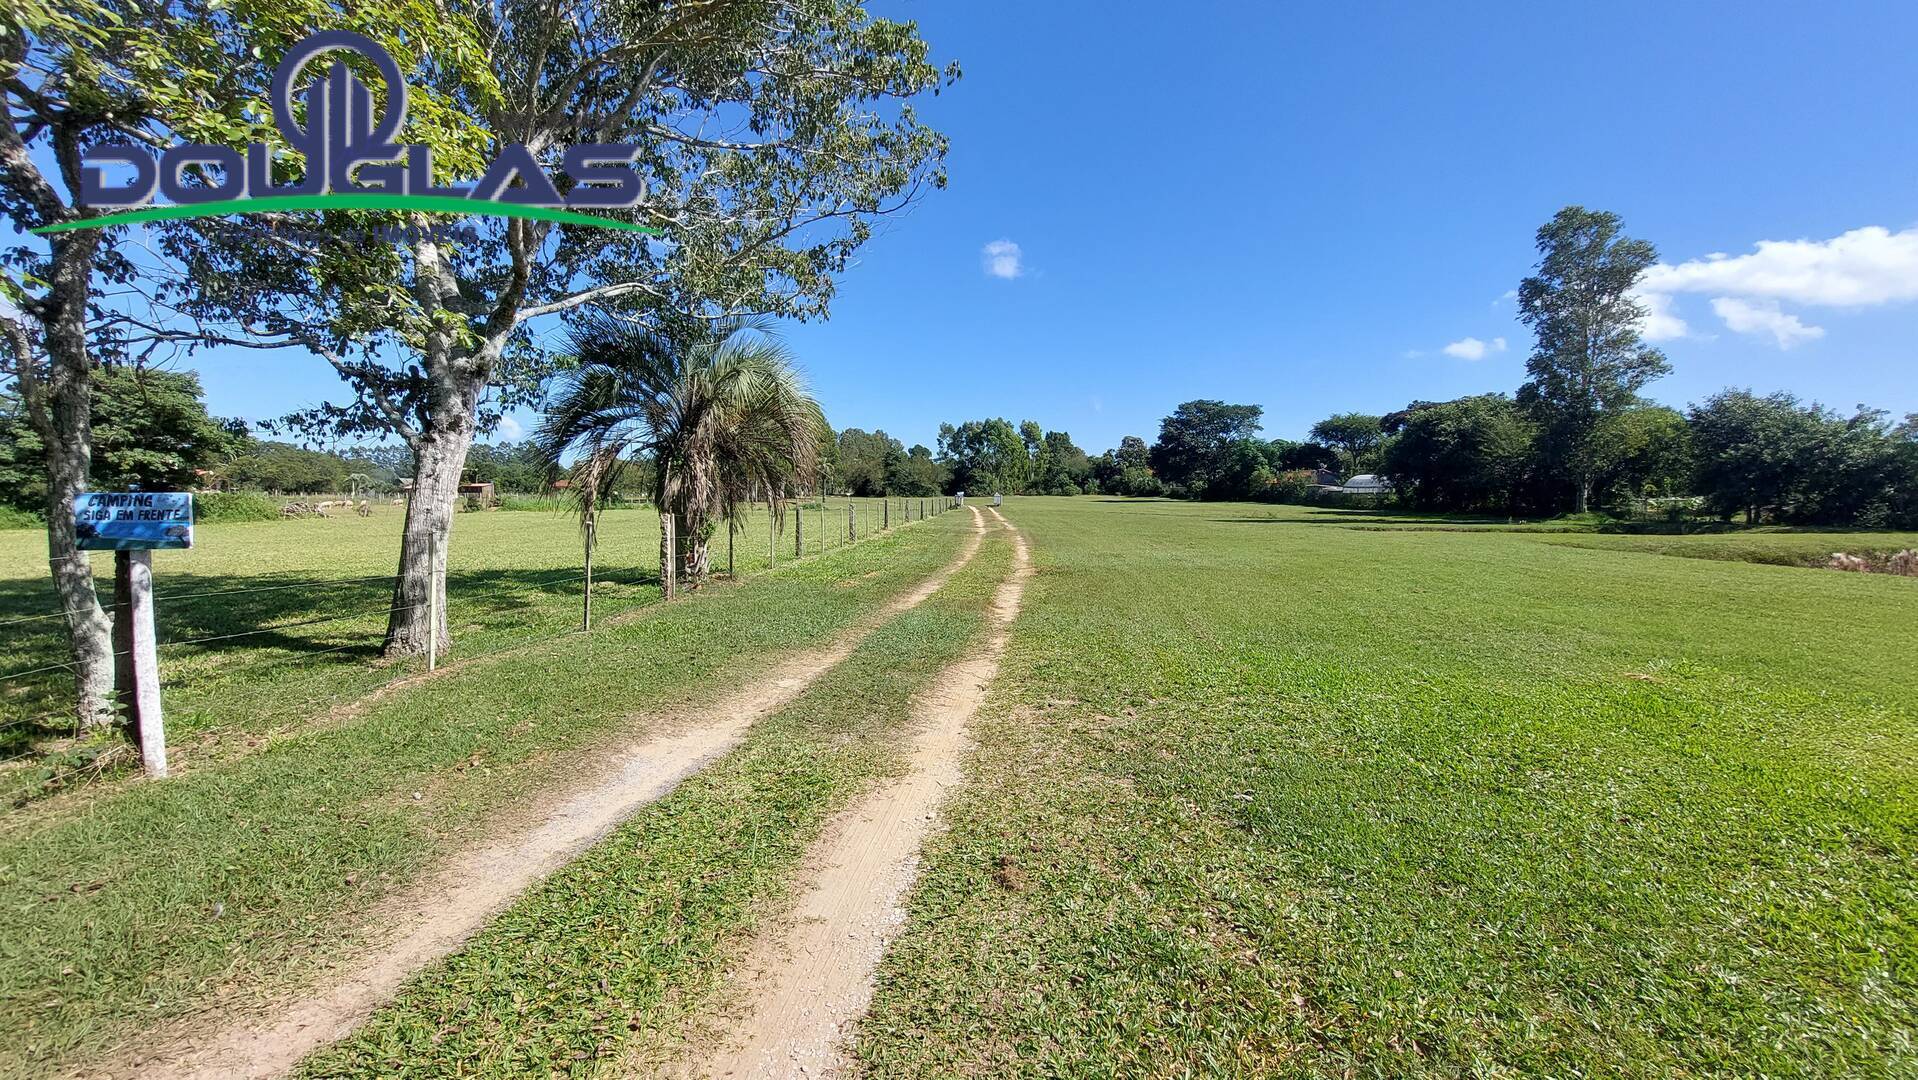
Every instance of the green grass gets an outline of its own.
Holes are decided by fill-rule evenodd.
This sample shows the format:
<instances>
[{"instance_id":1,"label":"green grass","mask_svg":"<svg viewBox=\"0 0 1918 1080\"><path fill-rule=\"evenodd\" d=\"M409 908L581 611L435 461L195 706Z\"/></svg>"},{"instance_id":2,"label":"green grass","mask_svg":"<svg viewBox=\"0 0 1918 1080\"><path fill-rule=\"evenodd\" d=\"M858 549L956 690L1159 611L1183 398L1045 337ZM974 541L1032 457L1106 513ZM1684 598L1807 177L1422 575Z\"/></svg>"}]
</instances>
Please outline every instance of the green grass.
<instances>
[{"instance_id":1,"label":"green grass","mask_svg":"<svg viewBox=\"0 0 1918 1080\"><path fill-rule=\"evenodd\" d=\"M1911 1076L1918 1069L1918 667L1910 661L1918 581L1641 552L1682 539L1685 554L1807 542L1795 537L1550 537L1500 531L1367 531L1318 525L1320 514L1255 507L1022 499L1005 510L1031 536L1039 568L986 714L973 728L983 748L926 857L905 933L889 953L856 1052L869 1075L1274 1075L1301 1076L1736 1075Z\"/></svg>"},{"instance_id":2,"label":"green grass","mask_svg":"<svg viewBox=\"0 0 1918 1080\"><path fill-rule=\"evenodd\" d=\"M1821 566L1837 551L1881 560L1897 551L1918 548L1918 533L1885 532L1809 531L1758 529L1734 533L1699 535L1594 535L1556 541L1594 549L1682 557L1739 561L1794 567Z\"/></svg>"},{"instance_id":3,"label":"green grass","mask_svg":"<svg viewBox=\"0 0 1918 1080\"><path fill-rule=\"evenodd\" d=\"M343 511L330 518L198 524L194 550L155 552L157 630L169 735L188 754L292 724L416 669L417 663L388 665L377 658L390 608L402 509L382 503L368 519ZM448 557L448 612L458 658L483 655L569 632L579 621L582 553L577 520L564 512L458 514ZM0 761L23 758L0 770L0 808L41 791L64 774L62 757L39 758L72 731L64 632L46 569L45 536L25 531L0 533L0 718ZM606 512L597 533L595 615L606 618L658 600L658 516L648 509ZM808 555L847 544L844 500L806 515L803 547ZM771 540L768 517L762 510L746 522L735 543L735 567L742 575L767 568ZM881 520L878 500L857 500L856 526L862 540L877 533ZM111 597L111 554L92 555L104 597ZM777 554L789 562L794 549L790 520ZM727 566L724 532L713 545L717 569Z\"/></svg>"},{"instance_id":4,"label":"green grass","mask_svg":"<svg viewBox=\"0 0 1918 1080\"><path fill-rule=\"evenodd\" d=\"M356 942L356 914L424 868L446 844L482 825L488 812L570 770L569 762L637 714L757 677L784 651L817 646L953 557L967 522L948 516L744 583L655 608L643 618L490 658L379 702L351 721L302 727L246 753L168 781L101 788L85 800L53 801L18 811L0 826L0 925L0 1076L42 1076L110 1052L116 1040L168 1018L299 981L327 956ZM213 559L224 546L209 545L194 554Z\"/></svg>"},{"instance_id":5,"label":"green grass","mask_svg":"<svg viewBox=\"0 0 1918 1080\"><path fill-rule=\"evenodd\" d=\"M687 1016L712 1002L725 970L762 914L785 896L803 853L829 815L882 777L903 771L911 729L910 699L964 652L983 629L983 607L1010 567L1010 545L1000 533L932 599L881 627L844 663L787 708L756 725L738 750L691 778L503 914L455 956L420 976L350 1039L310 1058L301 1072L309 1077L513 1076L605 1073L625 1054L668 1056Z\"/></svg>"}]
</instances>

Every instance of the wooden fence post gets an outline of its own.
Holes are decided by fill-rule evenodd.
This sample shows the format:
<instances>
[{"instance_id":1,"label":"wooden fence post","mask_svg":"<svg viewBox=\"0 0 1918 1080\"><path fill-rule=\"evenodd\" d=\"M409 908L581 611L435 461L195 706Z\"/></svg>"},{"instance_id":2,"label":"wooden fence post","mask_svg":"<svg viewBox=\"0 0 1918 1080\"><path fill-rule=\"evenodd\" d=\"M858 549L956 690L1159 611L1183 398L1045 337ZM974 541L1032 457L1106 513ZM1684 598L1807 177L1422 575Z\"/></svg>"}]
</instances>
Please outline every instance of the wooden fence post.
<instances>
[{"instance_id":1,"label":"wooden fence post","mask_svg":"<svg viewBox=\"0 0 1918 1080\"><path fill-rule=\"evenodd\" d=\"M796 502L793 507L794 517L794 526L795 538L794 559L803 558L803 506Z\"/></svg>"},{"instance_id":2,"label":"wooden fence post","mask_svg":"<svg viewBox=\"0 0 1918 1080\"><path fill-rule=\"evenodd\" d=\"M589 630L592 611L593 570L593 559L595 543L596 520L594 515L589 514L584 521L584 580L582 626L583 631Z\"/></svg>"},{"instance_id":3,"label":"wooden fence post","mask_svg":"<svg viewBox=\"0 0 1918 1080\"><path fill-rule=\"evenodd\" d=\"M165 779L168 769L157 665L157 645L154 626L151 557L150 549L116 550L115 555L115 618L113 630L121 702L141 752L143 767L149 777Z\"/></svg>"}]
</instances>

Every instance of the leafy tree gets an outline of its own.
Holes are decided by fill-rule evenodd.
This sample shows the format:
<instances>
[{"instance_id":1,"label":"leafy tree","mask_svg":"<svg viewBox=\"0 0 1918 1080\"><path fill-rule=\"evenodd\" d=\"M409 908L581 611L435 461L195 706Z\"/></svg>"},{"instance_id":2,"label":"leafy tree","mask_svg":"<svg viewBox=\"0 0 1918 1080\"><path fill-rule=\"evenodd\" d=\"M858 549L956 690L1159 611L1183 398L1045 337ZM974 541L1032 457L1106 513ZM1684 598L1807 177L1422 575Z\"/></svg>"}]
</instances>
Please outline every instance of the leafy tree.
<instances>
[{"instance_id":1,"label":"leafy tree","mask_svg":"<svg viewBox=\"0 0 1918 1080\"><path fill-rule=\"evenodd\" d=\"M469 453L463 475L467 482L491 482L501 493L534 494L545 490L550 472L544 453L535 441L528 440L517 443L476 443Z\"/></svg>"},{"instance_id":2,"label":"leafy tree","mask_svg":"<svg viewBox=\"0 0 1918 1080\"><path fill-rule=\"evenodd\" d=\"M1031 464L1028 448L1019 431L1003 417L980 421L967 421L957 426L941 424L938 435L939 459L950 469L953 488L977 495L997 493L1019 493L1025 491Z\"/></svg>"},{"instance_id":3,"label":"leafy tree","mask_svg":"<svg viewBox=\"0 0 1918 1080\"><path fill-rule=\"evenodd\" d=\"M91 488L98 490L186 490L201 486L200 471L213 469L247 441L243 423L215 419L207 413L198 376L191 372L172 372L115 365L95 370L89 388L92 441ZM0 502L36 510L47 504L46 444L27 417L24 401L18 393L0 393Z\"/></svg>"},{"instance_id":4,"label":"leafy tree","mask_svg":"<svg viewBox=\"0 0 1918 1080\"><path fill-rule=\"evenodd\" d=\"M720 520L738 520L745 507L760 496L779 505L776 496L816 478L820 445L831 433L818 404L805 387L789 350L771 334L768 319L734 317L668 334L612 315L583 319L570 338L576 365L562 379L536 440L552 466L577 453L573 487L587 516L616 488L636 452L652 459L652 503L678 519L678 551L661 542L662 574L675 565L693 588L710 573L709 542Z\"/></svg>"},{"instance_id":5,"label":"leafy tree","mask_svg":"<svg viewBox=\"0 0 1918 1080\"><path fill-rule=\"evenodd\" d=\"M248 103L267 75L249 85L244 75L317 25L358 29L392 46L400 57L415 55L406 45L431 48L449 23L430 0L368 0L344 6L313 0L180 0L162 5L108 0L32 0L7 5L0 15L0 97L7 114L0 128L0 211L22 232L99 216L77 202L85 148L112 143L145 146L176 140L234 146L264 133ZM77 721L85 731L111 722L112 654L108 619L97 601L90 565L75 548L70 500L88 487L94 449L90 386L103 361L140 359L139 341L181 336L130 315L131 305L103 305L95 289L102 282L127 292L147 281L178 281L168 287L176 298L208 282L127 255L124 228L62 230L0 250L0 379L11 380L27 421L45 448L49 563L67 625L76 684Z\"/></svg>"},{"instance_id":6,"label":"leafy tree","mask_svg":"<svg viewBox=\"0 0 1918 1080\"><path fill-rule=\"evenodd\" d=\"M1748 390L1727 390L1691 408L1689 417L1692 441L1697 463L1696 489L1715 511L1727 517L1742 510L1748 522L1756 522L1764 508L1789 505L1801 499L1820 465L1816 457L1824 427L1836 420L1817 406L1802 407L1794 396L1782 392L1759 398Z\"/></svg>"},{"instance_id":7,"label":"leafy tree","mask_svg":"<svg viewBox=\"0 0 1918 1080\"><path fill-rule=\"evenodd\" d=\"M1685 416L1664 406L1641 406L1621 410L1606 417L1595 431L1593 442L1597 467L1593 489L1615 503L1643 497L1668 497L1688 491L1691 478L1690 433Z\"/></svg>"},{"instance_id":8,"label":"leafy tree","mask_svg":"<svg viewBox=\"0 0 1918 1080\"><path fill-rule=\"evenodd\" d=\"M1376 461L1376 454L1383 437L1380 417L1364 413L1348 412L1333 415L1317 423L1310 429L1309 436L1314 443L1331 448L1339 454L1347 470L1355 474L1372 468Z\"/></svg>"},{"instance_id":9,"label":"leafy tree","mask_svg":"<svg viewBox=\"0 0 1918 1080\"><path fill-rule=\"evenodd\" d=\"M1278 476L1272 462L1273 454L1269 443L1254 439L1241 439L1229 445L1220 471L1213 476L1204 492L1205 497L1217 499L1261 499L1267 497Z\"/></svg>"},{"instance_id":10,"label":"leafy tree","mask_svg":"<svg viewBox=\"0 0 1918 1080\"><path fill-rule=\"evenodd\" d=\"M1849 418L1816 404L1804 405L1784 392L1760 398L1746 390L1727 390L1694 407L1689 414L1692 450L1697 466L1697 489L1715 511L1727 517L1742 510L1748 522L1757 522L1768 508L1785 520L1825 524L1908 525L1918 522L1918 458L1909 423L1895 427L1883 411L1861 407Z\"/></svg>"},{"instance_id":11,"label":"leafy tree","mask_svg":"<svg viewBox=\"0 0 1918 1080\"><path fill-rule=\"evenodd\" d=\"M1227 471L1233 444L1251 438L1259 428L1262 409L1255 405L1230 405L1218 400L1193 400L1182 404L1162 422L1159 437L1150 452L1150 465L1160 481L1177 492L1196 498L1215 487Z\"/></svg>"},{"instance_id":12,"label":"leafy tree","mask_svg":"<svg viewBox=\"0 0 1918 1080\"><path fill-rule=\"evenodd\" d=\"M345 489L347 476L356 471L348 461L336 454L309 449L285 442L264 440L250 442L225 463L221 471L226 480L237 487L257 489L277 494L305 494L334 493Z\"/></svg>"},{"instance_id":13,"label":"leafy tree","mask_svg":"<svg viewBox=\"0 0 1918 1080\"><path fill-rule=\"evenodd\" d=\"M534 324L604 306L674 337L682 320L716 320L740 311L805 319L826 315L839 273L872 233L875 220L944 182L945 138L918 120L907 101L958 73L934 66L913 24L871 17L860 0L731 0L714 4L507 1L470 7L470 49L491 65L483 78L435 59L422 77L492 148L521 144L546 163L574 144L632 144L647 197L641 208L601 213L660 230L657 236L531 220L467 219L454 243L424 231L395 245L365 244L342 229L319 229L292 239L256 218L177 231L170 249L201 280L224 287L192 309L205 318L248 328L256 346L303 346L334 365L351 394L303 415L308 426L346 436L370 433L402 439L418 457L386 642L387 654L417 653L425 647L431 548L449 537L461 468L475 438L501 410L532 399L553 362ZM460 179L462 145L449 152L444 181ZM425 226L427 215L407 215L394 223Z\"/></svg>"},{"instance_id":14,"label":"leafy tree","mask_svg":"<svg viewBox=\"0 0 1918 1080\"><path fill-rule=\"evenodd\" d=\"M1279 472L1333 468L1341 464L1338 452L1328 446L1315 442L1299 442L1283 439L1273 439L1268 444L1268 459Z\"/></svg>"},{"instance_id":15,"label":"leafy tree","mask_svg":"<svg viewBox=\"0 0 1918 1080\"><path fill-rule=\"evenodd\" d=\"M1123 436L1118 447L1105 452L1090 461L1090 484L1102 493L1132 496L1157 496L1164 490L1150 471L1150 450L1144 440L1137 436Z\"/></svg>"},{"instance_id":16,"label":"leafy tree","mask_svg":"<svg viewBox=\"0 0 1918 1080\"><path fill-rule=\"evenodd\" d=\"M868 432L850 427L837 435L837 467L835 478L838 486L857 497L875 497L889 493L894 461L906 454L903 445L883 431Z\"/></svg>"},{"instance_id":17,"label":"leafy tree","mask_svg":"<svg viewBox=\"0 0 1918 1080\"><path fill-rule=\"evenodd\" d=\"M378 444L356 447L345 454L350 469L370 474L379 488L390 491L399 489L399 479L412 479L416 470L412 449L403 444Z\"/></svg>"},{"instance_id":18,"label":"leafy tree","mask_svg":"<svg viewBox=\"0 0 1918 1080\"><path fill-rule=\"evenodd\" d=\"M1422 402L1394 417L1395 436L1383 445L1381 466L1402 499L1423 509L1448 511L1501 510L1514 515L1533 456L1535 429L1524 410L1504 394L1486 394L1439 403Z\"/></svg>"},{"instance_id":19,"label":"leafy tree","mask_svg":"<svg viewBox=\"0 0 1918 1080\"><path fill-rule=\"evenodd\" d=\"M1043 433L1034 465L1035 489L1040 494L1061 495L1074 495L1083 493L1092 473L1091 461L1083 450L1073 443L1067 432L1048 431Z\"/></svg>"},{"instance_id":20,"label":"leafy tree","mask_svg":"<svg viewBox=\"0 0 1918 1080\"><path fill-rule=\"evenodd\" d=\"M936 459L931 449L921 444L916 444L902 455L888 458L888 476L887 485L889 493L902 496L921 497L938 495L949 490L951 478L948 468Z\"/></svg>"},{"instance_id":21,"label":"leafy tree","mask_svg":"<svg viewBox=\"0 0 1918 1080\"><path fill-rule=\"evenodd\" d=\"M1671 370L1662 353L1641 341L1639 326L1647 312L1630 291L1642 273L1658 260L1652 244L1622 236L1620 219L1614 214L1573 206L1562 209L1537 232L1538 273L1523 280L1517 293L1522 319L1536 333L1536 347L1526 366L1530 377L1518 396L1541 426L1546 454L1571 480L1575 512L1585 512L1602 463L1596 438L1606 415L1635 405L1640 388Z\"/></svg>"}]
</instances>

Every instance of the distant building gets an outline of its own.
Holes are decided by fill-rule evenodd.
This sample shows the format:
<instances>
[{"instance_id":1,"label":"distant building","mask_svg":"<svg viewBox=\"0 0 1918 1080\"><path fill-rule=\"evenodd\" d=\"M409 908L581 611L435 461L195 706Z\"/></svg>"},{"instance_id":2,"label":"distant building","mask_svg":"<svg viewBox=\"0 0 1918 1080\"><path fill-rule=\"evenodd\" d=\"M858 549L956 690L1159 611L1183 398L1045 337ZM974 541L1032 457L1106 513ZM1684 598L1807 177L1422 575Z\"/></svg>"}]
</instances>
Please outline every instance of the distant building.
<instances>
[{"instance_id":1,"label":"distant building","mask_svg":"<svg viewBox=\"0 0 1918 1080\"><path fill-rule=\"evenodd\" d=\"M1334 470L1321 468L1312 470L1311 482L1314 486L1336 488L1341 486L1342 481L1339 473Z\"/></svg>"},{"instance_id":2,"label":"distant building","mask_svg":"<svg viewBox=\"0 0 1918 1080\"><path fill-rule=\"evenodd\" d=\"M1382 476L1375 474L1360 474L1347 479L1338 490L1350 494L1381 495L1390 493L1393 489L1391 484Z\"/></svg>"}]
</instances>

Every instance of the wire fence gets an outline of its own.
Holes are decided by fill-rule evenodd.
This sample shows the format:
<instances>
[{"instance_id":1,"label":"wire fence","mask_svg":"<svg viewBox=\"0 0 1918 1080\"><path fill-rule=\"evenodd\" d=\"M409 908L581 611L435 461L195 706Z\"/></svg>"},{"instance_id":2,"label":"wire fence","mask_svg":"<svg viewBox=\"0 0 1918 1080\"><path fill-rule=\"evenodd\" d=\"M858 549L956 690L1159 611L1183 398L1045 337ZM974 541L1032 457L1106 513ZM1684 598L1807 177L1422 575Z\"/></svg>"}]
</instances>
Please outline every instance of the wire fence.
<instances>
[{"instance_id":1,"label":"wire fence","mask_svg":"<svg viewBox=\"0 0 1918 1080\"><path fill-rule=\"evenodd\" d=\"M250 571L234 552L228 574L182 567L179 586L167 587L169 565L156 566L155 605L159 663L171 741L255 737L308 720L425 669L424 657L387 661L378 655L392 614L420 606L395 604L392 573L284 578L277 572ZM533 510L458 516L448 554L445 591L452 660L467 662L580 632L585 598L584 536L571 516ZM0 806L12 806L101 770L99 746L73 744L72 671L62 610L44 608L50 589L41 559L38 574L9 577L0 563ZM956 500L942 497L829 498L789 503L777 517L762 506L736 522L722 522L707 541L710 570L717 579L750 577L855 545L955 508ZM659 517L641 510L604 512L595 534L591 611L593 626L662 600ZM475 515L489 522L531 518L545 522L507 545L468 523ZM111 556L98 562L103 605L111 595ZM394 556L390 531L367 539L384 542L386 559ZM327 524L292 524L324 537Z\"/></svg>"}]
</instances>

